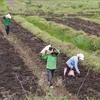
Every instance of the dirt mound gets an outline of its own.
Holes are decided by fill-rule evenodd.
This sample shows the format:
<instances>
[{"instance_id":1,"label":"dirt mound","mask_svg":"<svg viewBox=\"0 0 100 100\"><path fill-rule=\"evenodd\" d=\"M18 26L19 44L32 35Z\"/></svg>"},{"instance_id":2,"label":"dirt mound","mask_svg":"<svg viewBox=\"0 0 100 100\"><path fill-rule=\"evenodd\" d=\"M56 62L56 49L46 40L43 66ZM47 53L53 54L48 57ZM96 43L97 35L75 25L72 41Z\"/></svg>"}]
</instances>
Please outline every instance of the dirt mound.
<instances>
[{"instance_id":1,"label":"dirt mound","mask_svg":"<svg viewBox=\"0 0 100 100\"><path fill-rule=\"evenodd\" d=\"M70 18L62 19L50 18L46 18L47 21L52 21L66 25L77 30L82 30L87 33L87 34L92 35L100 36L100 24L94 23L95 22L86 21L82 19L76 18Z\"/></svg>"}]
</instances>

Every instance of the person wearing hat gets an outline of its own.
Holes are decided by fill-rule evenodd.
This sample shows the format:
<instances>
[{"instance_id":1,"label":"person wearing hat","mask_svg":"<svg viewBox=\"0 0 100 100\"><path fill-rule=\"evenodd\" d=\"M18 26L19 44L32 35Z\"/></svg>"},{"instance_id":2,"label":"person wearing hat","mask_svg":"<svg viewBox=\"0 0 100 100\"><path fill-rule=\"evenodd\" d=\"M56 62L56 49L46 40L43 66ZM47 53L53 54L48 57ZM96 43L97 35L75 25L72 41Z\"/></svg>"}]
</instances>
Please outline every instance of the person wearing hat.
<instances>
[{"instance_id":1,"label":"person wearing hat","mask_svg":"<svg viewBox=\"0 0 100 100\"><path fill-rule=\"evenodd\" d=\"M11 21L11 16L12 15L8 14L3 16L4 22L6 32L7 36L9 34L10 26L9 28Z\"/></svg>"},{"instance_id":2,"label":"person wearing hat","mask_svg":"<svg viewBox=\"0 0 100 100\"><path fill-rule=\"evenodd\" d=\"M56 61L60 53L59 50L58 50L54 48L53 47L53 52L50 54L47 53L47 51L46 49L44 54L42 54L42 58L47 60L46 68L47 72L47 76L50 87L51 88L53 88L52 77L53 79L55 68L56 70Z\"/></svg>"},{"instance_id":3,"label":"person wearing hat","mask_svg":"<svg viewBox=\"0 0 100 100\"><path fill-rule=\"evenodd\" d=\"M66 63L67 67L66 65L66 68L64 68L64 79L66 79L67 78L70 71L73 70L75 78L76 76L77 78L77 74L81 74L80 73L78 66L78 61L80 60L84 60L84 56L81 52L80 54L77 54L77 56L72 56Z\"/></svg>"}]
</instances>

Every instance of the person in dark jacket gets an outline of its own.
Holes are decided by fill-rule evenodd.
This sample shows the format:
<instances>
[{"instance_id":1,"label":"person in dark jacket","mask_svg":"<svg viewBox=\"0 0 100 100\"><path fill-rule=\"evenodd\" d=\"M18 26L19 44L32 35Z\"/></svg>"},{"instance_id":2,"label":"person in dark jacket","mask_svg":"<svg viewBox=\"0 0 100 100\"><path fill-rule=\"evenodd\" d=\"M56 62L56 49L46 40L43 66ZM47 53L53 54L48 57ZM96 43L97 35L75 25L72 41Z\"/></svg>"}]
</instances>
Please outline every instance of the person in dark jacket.
<instances>
[{"instance_id":1,"label":"person in dark jacket","mask_svg":"<svg viewBox=\"0 0 100 100\"><path fill-rule=\"evenodd\" d=\"M7 36L9 33L11 20L11 16L12 15L8 14L3 16L4 22L6 32Z\"/></svg>"}]
</instances>

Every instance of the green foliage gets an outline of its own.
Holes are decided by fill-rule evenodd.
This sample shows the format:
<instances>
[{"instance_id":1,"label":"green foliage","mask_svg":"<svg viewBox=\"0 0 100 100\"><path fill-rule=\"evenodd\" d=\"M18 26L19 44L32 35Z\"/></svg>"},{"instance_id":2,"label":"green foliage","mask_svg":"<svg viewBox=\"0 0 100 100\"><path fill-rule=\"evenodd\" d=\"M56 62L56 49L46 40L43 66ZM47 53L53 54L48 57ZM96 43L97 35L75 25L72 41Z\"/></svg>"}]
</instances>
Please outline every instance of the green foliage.
<instances>
[{"instance_id":1,"label":"green foliage","mask_svg":"<svg viewBox=\"0 0 100 100\"><path fill-rule=\"evenodd\" d=\"M98 2L98 8L100 8L100 2Z\"/></svg>"},{"instance_id":2,"label":"green foliage","mask_svg":"<svg viewBox=\"0 0 100 100\"><path fill-rule=\"evenodd\" d=\"M85 51L89 50L93 50L93 44L87 39L82 36L78 36L74 39L73 44L74 44L79 48L83 49L81 50L87 50Z\"/></svg>"},{"instance_id":3,"label":"green foliage","mask_svg":"<svg viewBox=\"0 0 100 100\"><path fill-rule=\"evenodd\" d=\"M44 98L40 98L36 96L32 97L29 97L28 100L69 100L65 97L56 97L49 95L45 96Z\"/></svg>"},{"instance_id":4,"label":"green foliage","mask_svg":"<svg viewBox=\"0 0 100 100\"><path fill-rule=\"evenodd\" d=\"M77 13L81 11L86 13L86 14L88 13L84 11L88 10L86 11L93 10L98 10L99 12L99 9L98 9L100 5L98 0L16 0L19 1L21 2L19 3L26 4L26 7L30 7L34 9L36 7L41 8L39 9L43 10L43 12L47 11L46 13L48 14L48 11L52 13L54 14L58 14L60 13L62 14L67 13L72 14Z\"/></svg>"},{"instance_id":5,"label":"green foliage","mask_svg":"<svg viewBox=\"0 0 100 100\"><path fill-rule=\"evenodd\" d=\"M5 0L0 0L0 4L2 4L4 1Z\"/></svg>"},{"instance_id":6,"label":"green foliage","mask_svg":"<svg viewBox=\"0 0 100 100\"><path fill-rule=\"evenodd\" d=\"M52 91L53 90L49 89L49 92L47 92L46 96L40 97L36 95L34 96L29 96L28 99L31 100L68 100L66 96L57 96L57 97L53 95Z\"/></svg>"},{"instance_id":7,"label":"green foliage","mask_svg":"<svg viewBox=\"0 0 100 100\"><path fill-rule=\"evenodd\" d=\"M5 0L0 0L0 10L4 10L3 11L8 9L8 5L6 4Z\"/></svg>"},{"instance_id":8,"label":"green foliage","mask_svg":"<svg viewBox=\"0 0 100 100\"><path fill-rule=\"evenodd\" d=\"M56 96L58 97L54 96L52 89L48 88L49 93L48 91L45 96L40 97L36 95L35 96L31 95L28 97L28 100L68 100L66 96Z\"/></svg>"},{"instance_id":9,"label":"green foliage","mask_svg":"<svg viewBox=\"0 0 100 100\"><path fill-rule=\"evenodd\" d=\"M81 4L80 3L79 8L82 8L84 6Z\"/></svg>"},{"instance_id":10,"label":"green foliage","mask_svg":"<svg viewBox=\"0 0 100 100\"><path fill-rule=\"evenodd\" d=\"M27 19L29 22L33 24L39 28L43 31L47 32L48 33L52 36L64 42L68 42L73 44L79 48L86 51L95 51L99 49L100 49L100 39L97 40L96 38L93 39L92 37L92 39L85 35L82 35L81 31L80 33L72 31L72 30L67 27L63 29L63 27L60 27L62 26L56 24L52 22L47 22L47 21L42 19L38 17L28 17Z\"/></svg>"}]
</instances>

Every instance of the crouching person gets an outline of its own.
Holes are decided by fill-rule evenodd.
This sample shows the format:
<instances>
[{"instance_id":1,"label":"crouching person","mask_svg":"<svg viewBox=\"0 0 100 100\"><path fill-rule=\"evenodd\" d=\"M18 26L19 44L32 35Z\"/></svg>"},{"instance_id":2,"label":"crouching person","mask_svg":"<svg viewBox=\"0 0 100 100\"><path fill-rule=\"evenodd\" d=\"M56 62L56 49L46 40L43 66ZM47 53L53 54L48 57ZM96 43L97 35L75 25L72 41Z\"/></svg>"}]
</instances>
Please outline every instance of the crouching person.
<instances>
[{"instance_id":1,"label":"crouching person","mask_svg":"<svg viewBox=\"0 0 100 100\"><path fill-rule=\"evenodd\" d=\"M59 50L53 49L53 52L50 54L47 53L47 51L46 49L45 53L42 54L42 58L47 60L46 68L47 72L47 76L49 84L50 84L50 88L53 88L52 77L53 79L55 68L56 70L56 65L57 57L58 57L60 53Z\"/></svg>"},{"instance_id":2,"label":"crouching person","mask_svg":"<svg viewBox=\"0 0 100 100\"><path fill-rule=\"evenodd\" d=\"M78 66L78 61L80 60L84 60L84 56L81 52L80 54L77 54L77 56L72 56L66 63L66 68L64 68L64 79L66 79L70 74L71 76L71 73L69 74L70 71L75 73L72 73L72 77L73 76L77 77L78 73L79 75L80 73Z\"/></svg>"}]
</instances>

